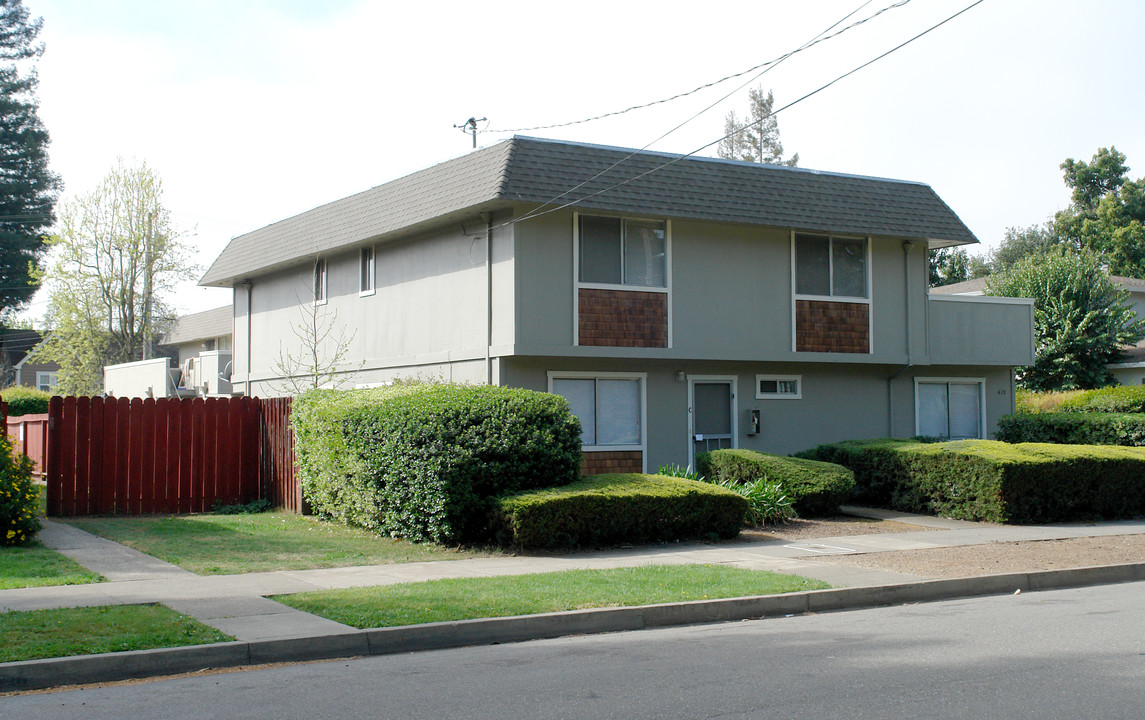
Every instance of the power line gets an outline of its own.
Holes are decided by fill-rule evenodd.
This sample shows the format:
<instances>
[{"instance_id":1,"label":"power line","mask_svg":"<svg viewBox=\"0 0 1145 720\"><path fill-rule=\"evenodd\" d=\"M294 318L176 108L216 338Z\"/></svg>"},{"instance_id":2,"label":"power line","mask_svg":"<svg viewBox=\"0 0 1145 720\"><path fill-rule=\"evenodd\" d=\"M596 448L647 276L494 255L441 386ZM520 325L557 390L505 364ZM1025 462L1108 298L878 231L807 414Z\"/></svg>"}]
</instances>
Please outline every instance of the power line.
<instances>
[{"instance_id":1,"label":"power line","mask_svg":"<svg viewBox=\"0 0 1145 720\"><path fill-rule=\"evenodd\" d=\"M578 120L523 128L482 130L496 134L516 133L559 128L586 123L670 102L699 92L766 67L777 65L793 55L806 50L822 42L832 39L889 11L907 4L911 0L902 0L884 8L864 19L858 21L829 36L823 37L824 33L828 32L874 1L868 0L862 5L822 32L813 40L795 50L742 71L699 86L691 90L679 93L670 97Z\"/></svg>"},{"instance_id":2,"label":"power line","mask_svg":"<svg viewBox=\"0 0 1145 720\"><path fill-rule=\"evenodd\" d=\"M505 225L562 210L583 201L621 187L690 157L740 132L756 123L751 123L689 152L678 156L660 165L578 199L544 211L527 213L523 216L503 224ZM891 49L839 76L829 82L774 111L773 116L813 96L835 84L841 80L875 63L954 19L985 1L977 0L971 4L954 14ZM604 174L637 154L637 151L630 154L607 169L540 206L537 210L543 208Z\"/></svg>"},{"instance_id":3,"label":"power line","mask_svg":"<svg viewBox=\"0 0 1145 720\"><path fill-rule=\"evenodd\" d=\"M542 209L604 175L625 162L695 119L771 70L796 53L825 38L823 36L868 5L873 0L867 0L863 4L818 34L795 50L787 53L777 60L756 67L765 67L760 72L714 102L640 148L630 153L603 170L527 213L519 219L523 220L538 215ZM896 5L889 6L870 17L874 17L889 9L905 4L910 0L903 0ZM737 134L751 125L736 130Z\"/></svg>"}]
</instances>

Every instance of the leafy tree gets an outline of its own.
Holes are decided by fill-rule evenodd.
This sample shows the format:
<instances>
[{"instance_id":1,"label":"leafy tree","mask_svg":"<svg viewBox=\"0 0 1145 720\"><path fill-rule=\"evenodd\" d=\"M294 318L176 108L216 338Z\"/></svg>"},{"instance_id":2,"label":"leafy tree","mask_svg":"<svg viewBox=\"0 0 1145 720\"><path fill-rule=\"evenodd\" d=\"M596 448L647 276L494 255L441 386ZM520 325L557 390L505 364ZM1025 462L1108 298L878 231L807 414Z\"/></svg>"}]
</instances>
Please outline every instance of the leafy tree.
<instances>
[{"instance_id":1,"label":"leafy tree","mask_svg":"<svg viewBox=\"0 0 1145 720\"><path fill-rule=\"evenodd\" d=\"M929 251L929 283L931 287L954 284L970 279L969 270L970 257L964 248L940 248Z\"/></svg>"},{"instance_id":2,"label":"leafy tree","mask_svg":"<svg viewBox=\"0 0 1145 720\"><path fill-rule=\"evenodd\" d=\"M1025 228L1011 227L1007 228L1002 243L990 253L989 264L991 272L998 273L1005 272L1025 258L1030 257L1040 257L1061 244L1056 237L1051 222L1043 225L1032 225Z\"/></svg>"},{"instance_id":3,"label":"leafy tree","mask_svg":"<svg viewBox=\"0 0 1145 720\"><path fill-rule=\"evenodd\" d=\"M1042 256L1030 255L1020 260L1006 272L988 279L986 295L1034 298L1036 356L1034 365L1017 369L1020 386L1033 391L1087 389L1113 384L1114 380L1106 365L1121 358L1123 346L1135 344L1145 336L1145 320L1136 319L1127 291L1111 281L1099 257L1090 250L1074 251L1069 248L1057 248Z\"/></svg>"},{"instance_id":4,"label":"leafy tree","mask_svg":"<svg viewBox=\"0 0 1145 720\"><path fill-rule=\"evenodd\" d=\"M758 87L749 91L749 105L748 118L742 122L733 109L725 118L725 136L717 147L717 154L720 158L772 164L781 164L793 167L797 166L799 157L797 153L787 160L783 159L784 149L779 137L777 121L773 114L774 97L770 90L764 95L762 88Z\"/></svg>"},{"instance_id":5,"label":"leafy tree","mask_svg":"<svg viewBox=\"0 0 1145 720\"><path fill-rule=\"evenodd\" d=\"M168 210L163 206L161 178L144 163L137 167L126 167L121 160L93 192L63 206L59 232L48 240L56 258L43 277L50 290L46 322L51 332L35 356L60 363L58 390L63 394L88 394L101 391L103 366L149 358L159 335L171 326L175 313L166 300L178 282L192 277L198 268L189 262L189 249L172 224Z\"/></svg>"},{"instance_id":6,"label":"leafy tree","mask_svg":"<svg viewBox=\"0 0 1145 720\"><path fill-rule=\"evenodd\" d=\"M32 21L21 0L0 0L0 125L0 318L10 316L29 300L37 289L35 274L45 250L45 232L54 222L53 210L61 184L58 176L49 171L47 149L49 137L38 116L38 103L35 96L37 80L34 64L45 47L36 41L42 26L42 17Z\"/></svg>"},{"instance_id":7,"label":"leafy tree","mask_svg":"<svg viewBox=\"0 0 1145 720\"><path fill-rule=\"evenodd\" d=\"M1065 181L1072 191L1070 207L1057 213L1053 223L1053 231L1058 240L1079 248L1089 248L1100 254L1113 274L1137 277L1145 277L1145 178L1134 181L1127 177L1126 155L1111 147L1100 148L1089 163L1068 159L1061 164Z\"/></svg>"}]
</instances>

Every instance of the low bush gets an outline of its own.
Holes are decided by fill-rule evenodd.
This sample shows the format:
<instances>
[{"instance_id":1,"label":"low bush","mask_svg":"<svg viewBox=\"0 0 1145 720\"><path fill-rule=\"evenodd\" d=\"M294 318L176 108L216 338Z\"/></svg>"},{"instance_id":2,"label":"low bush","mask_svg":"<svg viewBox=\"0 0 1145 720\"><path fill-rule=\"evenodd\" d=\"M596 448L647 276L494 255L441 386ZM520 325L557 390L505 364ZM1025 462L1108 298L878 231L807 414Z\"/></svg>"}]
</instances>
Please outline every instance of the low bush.
<instances>
[{"instance_id":1,"label":"low bush","mask_svg":"<svg viewBox=\"0 0 1145 720\"><path fill-rule=\"evenodd\" d=\"M533 549L561 549L712 537L731 538L743 528L747 502L741 495L710 484L662 475L614 474L594 476L560 487L519 493L501 498L498 504L498 539L504 544Z\"/></svg>"},{"instance_id":2,"label":"low bush","mask_svg":"<svg viewBox=\"0 0 1145 720\"><path fill-rule=\"evenodd\" d=\"M500 387L441 384L414 384L360 391L312 391L296 399L293 416L304 495L319 514L407 539L443 543L488 541L491 533L489 522L497 496L521 490L565 484L577 478L581 456L580 426L564 399L549 394Z\"/></svg>"},{"instance_id":3,"label":"low bush","mask_svg":"<svg viewBox=\"0 0 1145 720\"><path fill-rule=\"evenodd\" d=\"M1052 392L1043 392L1017 391L1016 404L1018 413L1145 413L1145 386L1135 385L1118 385L1099 389Z\"/></svg>"},{"instance_id":4,"label":"low bush","mask_svg":"<svg viewBox=\"0 0 1145 720\"><path fill-rule=\"evenodd\" d=\"M0 546L14 546L23 545L31 541L41 527L37 514L39 507L39 495L32 482L33 462L21 453L14 453L12 443L5 433L0 432Z\"/></svg>"},{"instance_id":5,"label":"low bush","mask_svg":"<svg viewBox=\"0 0 1145 720\"><path fill-rule=\"evenodd\" d=\"M727 449L698 454L696 464L700 474L712 481L745 484L764 479L771 483L779 483L787 497L792 501L795 511L802 517L822 516L836 512L841 504L849 499L855 485L854 473L843 466L814 460L780 456L740 449Z\"/></svg>"},{"instance_id":6,"label":"low bush","mask_svg":"<svg viewBox=\"0 0 1145 720\"><path fill-rule=\"evenodd\" d=\"M906 440L878 440L840 443L818 447L805 454L846 465L854 471L860 494L867 501L904 511L936 514L961 519L999 522L1030 523L1134 517L1145 513L1145 449L1095 445L1009 444L997 441L969 440L929 444Z\"/></svg>"},{"instance_id":7,"label":"low bush","mask_svg":"<svg viewBox=\"0 0 1145 720\"><path fill-rule=\"evenodd\" d=\"M33 414L43 414L48 412L49 401L52 394L41 390L24 386L15 385L0 390L0 396L8 405L8 415L12 417Z\"/></svg>"},{"instance_id":8,"label":"low bush","mask_svg":"<svg viewBox=\"0 0 1145 720\"><path fill-rule=\"evenodd\" d=\"M997 440L1009 443L1036 442L1066 444L1145 446L1145 413L1054 412L1050 413L1028 414L1019 413L1001 416L998 421Z\"/></svg>"}]
</instances>

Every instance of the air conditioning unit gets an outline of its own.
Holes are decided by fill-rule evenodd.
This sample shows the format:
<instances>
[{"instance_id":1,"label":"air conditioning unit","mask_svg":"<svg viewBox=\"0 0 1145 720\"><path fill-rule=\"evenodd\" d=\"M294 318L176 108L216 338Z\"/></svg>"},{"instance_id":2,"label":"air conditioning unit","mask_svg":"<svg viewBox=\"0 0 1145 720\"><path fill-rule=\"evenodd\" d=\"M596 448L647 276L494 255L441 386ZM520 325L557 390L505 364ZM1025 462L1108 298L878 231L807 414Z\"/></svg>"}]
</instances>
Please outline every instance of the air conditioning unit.
<instances>
[{"instance_id":1,"label":"air conditioning unit","mask_svg":"<svg viewBox=\"0 0 1145 720\"><path fill-rule=\"evenodd\" d=\"M194 358L188 358L181 365L182 376L181 380L180 387L189 389L194 387L193 377L194 373Z\"/></svg>"}]
</instances>

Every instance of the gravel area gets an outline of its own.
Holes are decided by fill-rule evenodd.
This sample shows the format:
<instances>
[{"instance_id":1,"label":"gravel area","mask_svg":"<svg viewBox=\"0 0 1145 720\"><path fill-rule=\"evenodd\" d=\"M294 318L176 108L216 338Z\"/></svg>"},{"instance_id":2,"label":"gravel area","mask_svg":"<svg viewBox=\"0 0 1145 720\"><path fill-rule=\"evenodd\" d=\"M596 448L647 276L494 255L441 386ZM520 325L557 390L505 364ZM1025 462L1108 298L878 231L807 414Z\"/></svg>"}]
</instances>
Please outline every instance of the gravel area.
<instances>
[{"instance_id":1,"label":"gravel area","mask_svg":"<svg viewBox=\"0 0 1145 720\"><path fill-rule=\"evenodd\" d=\"M849 555L813 558L811 561L899 572L933 578L967 577L1030 571L1145 562L1145 534L1021 542L998 542L980 545Z\"/></svg>"},{"instance_id":2,"label":"gravel area","mask_svg":"<svg viewBox=\"0 0 1145 720\"><path fill-rule=\"evenodd\" d=\"M996 542L982 545L845 555L834 555L810 558L809 561L891 571L931 578L965 577L1017 572L1145 562L1145 534L1023 542ZM745 530L737 540L742 543L775 540L792 541L828 537L899 532L919 532L936 529L901 522L873 520L848 516L835 516L808 520L798 520L782 525Z\"/></svg>"}]
</instances>

